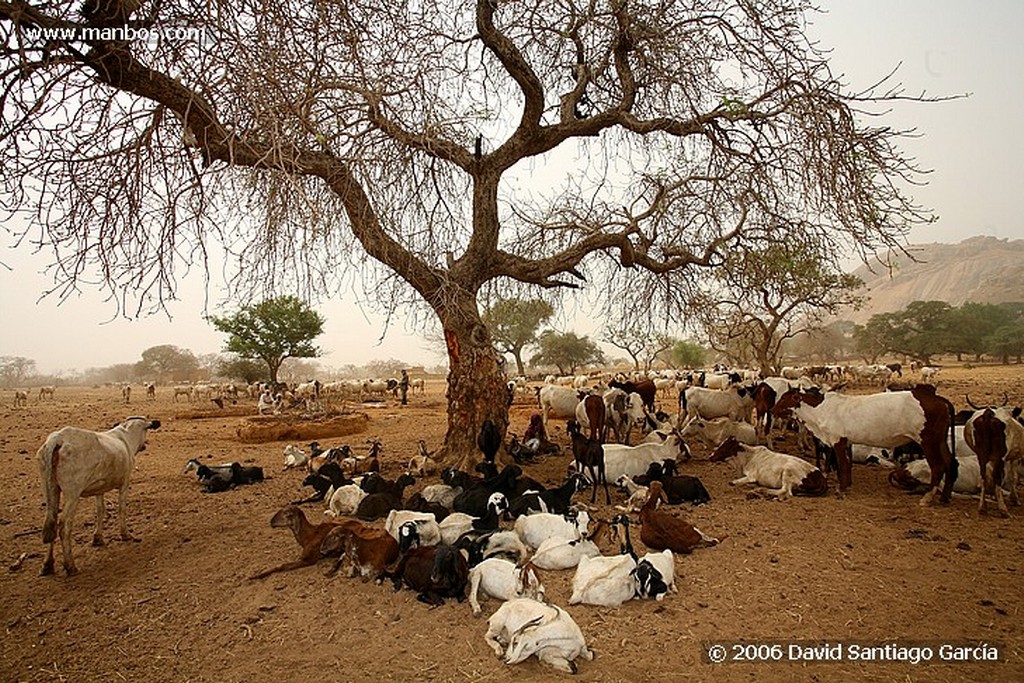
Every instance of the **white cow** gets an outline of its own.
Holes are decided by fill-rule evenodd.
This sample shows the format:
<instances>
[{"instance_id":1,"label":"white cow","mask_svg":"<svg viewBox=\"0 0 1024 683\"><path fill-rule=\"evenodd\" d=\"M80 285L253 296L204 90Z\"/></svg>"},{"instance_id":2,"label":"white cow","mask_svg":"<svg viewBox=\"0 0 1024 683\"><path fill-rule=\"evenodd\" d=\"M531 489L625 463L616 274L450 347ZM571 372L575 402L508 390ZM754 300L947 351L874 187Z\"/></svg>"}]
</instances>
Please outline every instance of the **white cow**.
<instances>
[{"instance_id":1,"label":"white cow","mask_svg":"<svg viewBox=\"0 0 1024 683\"><path fill-rule=\"evenodd\" d=\"M126 501L135 455L145 449L147 430L159 428L161 422L143 417L130 417L106 432L98 432L72 427L65 427L49 435L37 454L47 507L42 534L43 542L49 544L48 554L43 566L42 575L52 574L54 570L54 543L59 531L63 554L63 566L69 576L77 573L72 551L72 527L77 506L81 497L95 497L96 520L93 545L102 545L105 510L103 494L115 488L119 490L118 505L118 518L122 540L131 540L126 522ZM58 518L63 494L63 515L58 527Z\"/></svg>"}]
</instances>

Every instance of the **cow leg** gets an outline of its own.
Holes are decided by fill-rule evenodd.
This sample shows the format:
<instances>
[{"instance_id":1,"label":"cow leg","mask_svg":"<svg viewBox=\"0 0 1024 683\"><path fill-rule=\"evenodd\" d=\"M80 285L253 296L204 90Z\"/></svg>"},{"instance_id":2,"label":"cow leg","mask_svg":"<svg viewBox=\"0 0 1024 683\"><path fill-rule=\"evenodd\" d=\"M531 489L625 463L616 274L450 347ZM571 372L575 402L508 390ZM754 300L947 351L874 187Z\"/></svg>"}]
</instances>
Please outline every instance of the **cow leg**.
<instances>
[{"instance_id":1,"label":"cow leg","mask_svg":"<svg viewBox=\"0 0 1024 683\"><path fill-rule=\"evenodd\" d=\"M834 446L837 462L837 470L840 492L843 492L852 485L852 461L850 445L847 438L843 437Z\"/></svg>"},{"instance_id":2,"label":"cow leg","mask_svg":"<svg viewBox=\"0 0 1024 683\"><path fill-rule=\"evenodd\" d=\"M73 576L78 571L74 561L72 550L73 537L72 536L74 516L80 499L77 495L65 495L65 501L63 513L59 526L59 533L61 540L63 556L63 564L65 571L68 576Z\"/></svg>"},{"instance_id":3,"label":"cow leg","mask_svg":"<svg viewBox=\"0 0 1024 683\"><path fill-rule=\"evenodd\" d=\"M728 483L731 485L738 485L752 483L757 483L756 477L752 477L745 475Z\"/></svg>"},{"instance_id":4,"label":"cow leg","mask_svg":"<svg viewBox=\"0 0 1024 683\"><path fill-rule=\"evenodd\" d=\"M105 515L104 494L94 496L95 506L95 530L92 543L93 547L101 547L105 545L103 538L103 526Z\"/></svg>"},{"instance_id":5,"label":"cow leg","mask_svg":"<svg viewBox=\"0 0 1024 683\"><path fill-rule=\"evenodd\" d=\"M127 506L128 482L126 482L119 491L118 498L118 517L121 540L126 541L135 540L128 531L126 510Z\"/></svg>"}]
</instances>

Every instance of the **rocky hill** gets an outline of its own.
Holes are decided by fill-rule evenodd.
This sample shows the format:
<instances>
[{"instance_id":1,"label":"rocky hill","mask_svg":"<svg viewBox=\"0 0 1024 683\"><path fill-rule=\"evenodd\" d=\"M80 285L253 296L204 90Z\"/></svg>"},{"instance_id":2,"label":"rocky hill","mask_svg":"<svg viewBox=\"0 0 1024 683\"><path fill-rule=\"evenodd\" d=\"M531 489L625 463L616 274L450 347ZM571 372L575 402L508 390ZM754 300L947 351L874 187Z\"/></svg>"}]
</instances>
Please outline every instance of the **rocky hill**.
<instances>
[{"instance_id":1,"label":"rocky hill","mask_svg":"<svg viewBox=\"0 0 1024 683\"><path fill-rule=\"evenodd\" d=\"M913 245L908 249L913 258L900 254L896 259L897 266L890 274L884 266L876 265L873 270L863 265L854 272L866 283L862 293L870 298L860 311L847 311L838 317L864 323L874 314L899 310L914 300L942 300L956 306L968 301L983 303L998 303L1024 300L1024 240L1010 240L978 235L955 244L936 243Z\"/></svg>"}]
</instances>

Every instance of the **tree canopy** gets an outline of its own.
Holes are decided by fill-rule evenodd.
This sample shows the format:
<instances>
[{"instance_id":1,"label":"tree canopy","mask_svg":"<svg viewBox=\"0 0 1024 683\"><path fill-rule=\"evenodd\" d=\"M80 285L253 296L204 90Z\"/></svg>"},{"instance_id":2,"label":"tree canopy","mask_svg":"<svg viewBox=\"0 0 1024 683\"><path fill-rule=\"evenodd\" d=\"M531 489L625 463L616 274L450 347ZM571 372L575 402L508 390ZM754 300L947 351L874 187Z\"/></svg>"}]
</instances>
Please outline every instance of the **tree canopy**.
<instances>
[{"instance_id":1,"label":"tree canopy","mask_svg":"<svg viewBox=\"0 0 1024 683\"><path fill-rule=\"evenodd\" d=\"M559 333L552 330L547 330L538 337L537 345L540 349L538 353L531 358L531 365L555 365L561 374L574 374L578 368L589 363L603 363L603 354L597 344L585 336L579 336L572 332L564 333Z\"/></svg>"},{"instance_id":2,"label":"tree canopy","mask_svg":"<svg viewBox=\"0 0 1024 683\"><path fill-rule=\"evenodd\" d=\"M281 363L287 358L311 358L320 356L320 350L311 342L323 332L324 319L301 300L292 296L282 296L244 307L233 315L222 317L212 316L208 318L217 330L229 335L223 350L235 354L243 358L258 359L266 363L271 381L276 383Z\"/></svg>"},{"instance_id":3,"label":"tree canopy","mask_svg":"<svg viewBox=\"0 0 1024 683\"><path fill-rule=\"evenodd\" d=\"M134 365L135 376L160 383L191 380L200 366L197 358L191 350L183 349L171 344L165 344L148 348L141 353L141 360Z\"/></svg>"},{"instance_id":4,"label":"tree canopy","mask_svg":"<svg viewBox=\"0 0 1024 683\"><path fill-rule=\"evenodd\" d=\"M676 2L443 0L417 4L356 0L334 3L283 0L204 4L178 0L63 3L28 0L0 4L0 90L4 113L0 139L0 206L24 215L33 242L53 251L58 292L66 295L94 276L125 306L159 305L174 293L183 268L204 267L214 245L228 252L236 292L331 294L345 284L362 281L368 300L391 312L403 304L426 305L443 327L450 366L447 449L468 457L484 418L506 428L508 408L492 400L504 383L476 300L482 288L513 283L528 290L574 288L594 282L607 311L629 309L676 316L689 300L693 268L720 264L724 253L786 238L776 228L784 223L861 254L902 244L910 228L931 218L904 193L920 172L898 147L903 130L865 122L862 112L908 96L899 89L849 91L829 69L828 52L804 33L815 6L806 0ZM100 29L127 24L149 29L188 27L206 39L118 40Z\"/></svg>"},{"instance_id":5,"label":"tree canopy","mask_svg":"<svg viewBox=\"0 0 1024 683\"><path fill-rule=\"evenodd\" d=\"M841 271L825 245L815 239L790 233L790 241L769 244L756 249L730 253L715 274L712 286L696 299L694 306L714 347L721 350L739 347L752 349L752 360L764 373L777 374L781 368L779 360L783 342L823 326L825 316L838 312L842 306L857 306L862 300L855 292L863 283L859 278Z\"/></svg>"},{"instance_id":6,"label":"tree canopy","mask_svg":"<svg viewBox=\"0 0 1024 683\"><path fill-rule=\"evenodd\" d=\"M525 375L525 368L522 357L524 347L536 343L538 330L554 313L554 309L550 303L541 299L518 299L510 298L498 300L483 313L483 322L490 330L495 346L504 353L511 353L516 361L518 374Z\"/></svg>"}]
</instances>

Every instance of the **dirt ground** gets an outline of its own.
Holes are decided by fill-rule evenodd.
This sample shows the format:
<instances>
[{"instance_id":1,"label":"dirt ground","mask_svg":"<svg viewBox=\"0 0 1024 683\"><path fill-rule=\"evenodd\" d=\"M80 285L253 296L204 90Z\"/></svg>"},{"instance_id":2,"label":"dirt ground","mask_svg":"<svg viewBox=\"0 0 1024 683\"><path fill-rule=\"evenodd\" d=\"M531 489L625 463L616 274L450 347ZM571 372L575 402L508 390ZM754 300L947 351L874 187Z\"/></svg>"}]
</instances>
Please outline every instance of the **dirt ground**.
<instances>
[{"instance_id":1,"label":"dirt ground","mask_svg":"<svg viewBox=\"0 0 1024 683\"><path fill-rule=\"evenodd\" d=\"M323 574L328 562L254 582L249 575L299 556L289 531L270 528L269 519L280 506L303 495L300 471L282 471L282 442L242 446L234 436L239 417L217 416L216 410L171 403L170 388L160 388L155 401L136 398L125 407L116 388L60 388L53 400L11 409L12 392L5 392L0 413L0 596L0 678L5 681L178 681L549 680L562 676L533 659L511 668L499 662L484 642L486 618L498 604L485 601L483 616L473 617L467 601L429 609L412 592ZM731 465L706 462L707 449L695 446L696 458L681 469L702 478L714 499L707 506L675 510L708 534L726 537L719 546L676 559L679 592L660 603L632 601L619 608L568 607L597 656L593 662L579 661L579 679L592 681L767 680L867 680L871 681L1024 680L1024 640L1021 621L1024 543L1020 508L1010 520L978 515L975 500L957 497L949 506L919 507L917 497L891 488L879 466L856 466L850 495L776 502L727 484L735 475ZM49 577L39 577L44 551L39 530L45 510L35 454L48 433L66 424L102 430L127 415L141 413L164 422L137 459L129 498L128 525L141 542L117 540L115 494L108 494L107 547L91 547L93 506L85 500L77 513L75 543L79 575ZM933 648L933 662L744 663L711 664L706 656L708 642L796 641L823 643L923 643ZM445 433L443 384L437 381L403 408L394 401L370 410L369 429L361 435L321 441L335 446L347 441L362 453L369 436L384 441L384 473L394 476L415 451L417 438L436 448ZM976 400L1024 402L1021 367L986 367L971 370L946 368L939 389L961 408L967 391ZM181 472L188 458L207 456L210 463L234 460L261 465L272 478L262 484L209 496ZM999 663L938 663L941 643L999 645ZM572 571L542 573L550 601L566 607ZM529 474L550 484L560 483L569 455L526 468ZM521 434L534 407L524 399L513 407L512 428ZM309 504L306 515L318 522L323 505ZM8 570L23 553L29 553L20 570ZM609 518L613 510L599 504L596 515ZM555 436L565 444L564 423Z\"/></svg>"}]
</instances>

